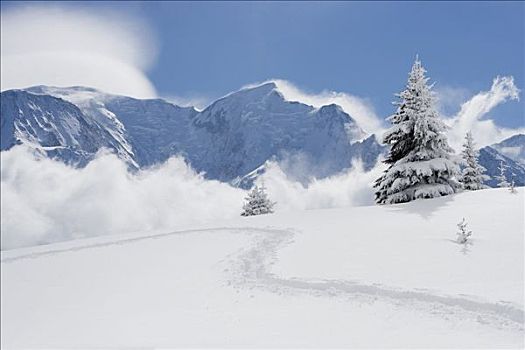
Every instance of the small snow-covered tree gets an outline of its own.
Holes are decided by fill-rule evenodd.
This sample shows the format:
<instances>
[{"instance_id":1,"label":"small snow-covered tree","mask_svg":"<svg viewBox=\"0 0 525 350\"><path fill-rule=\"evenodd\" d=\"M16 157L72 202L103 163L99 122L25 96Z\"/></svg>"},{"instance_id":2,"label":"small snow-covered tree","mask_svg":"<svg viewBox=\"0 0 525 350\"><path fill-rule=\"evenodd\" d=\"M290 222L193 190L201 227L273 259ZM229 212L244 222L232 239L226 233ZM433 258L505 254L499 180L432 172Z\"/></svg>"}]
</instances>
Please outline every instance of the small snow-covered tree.
<instances>
[{"instance_id":1,"label":"small snow-covered tree","mask_svg":"<svg viewBox=\"0 0 525 350\"><path fill-rule=\"evenodd\" d=\"M467 190L477 190L489 187L482 183L491 177L483 174L486 170L485 168L478 163L479 152L475 148L474 140L470 131L465 135L465 141L461 155L462 155L462 162L464 166L459 180L463 184L463 188Z\"/></svg>"},{"instance_id":2,"label":"small snow-covered tree","mask_svg":"<svg viewBox=\"0 0 525 350\"><path fill-rule=\"evenodd\" d=\"M515 184L514 179L512 179L510 184L509 189L510 193L514 194L518 193L517 192L515 188Z\"/></svg>"},{"instance_id":3,"label":"small snow-covered tree","mask_svg":"<svg viewBox=\"0 0 525 350\"><path fill-rule=\"evenodd\" d=\"M256 185L248 194L248 195L245 199L246 203L243 205L243 212L240 214L243 216L249 216L273 213L273 207L275 203L270 201L267 195L265 186L263 185L260 187Z\"/></svg>"},{"instance_id":4,"label":"small snow-covered tree","mask_svg":"<svg viewBox=\"0 0 525 350\"><path fill-rule=\"evenodd\" d=\"M496 178L498 181L497 187L504 188L509 187L509 183L506 178L505 174L507 167L502 160L501 162L500 160L500 165L498 168L500 172L500 173Z\"/></svg>"},{"instance_id":5,"label":"small snow-covered tree","mask_svg":"<svg viewBox=\"0 0 525 350\"><path fill-rule=\"evenodd\" d=\"M459 167L453 156L445 134L447 127L441 119L434 106L435 102L434 94L426 76L420 60L416 58L411 70L405 90L398 94L400 101L394 104L398 105L396 113L388 118L393 125L383 136L383 143L389 145L390 149L384 162L391 165L374 184L376 203L383 204L406 202L421 198L431 198L456 193L462 187L456 178L459 174Z\"/></svg>"},{"instance_id":6,"label":"small snow-covered tree","mask_svg":"<svg viewBox=\"0 0 525 350\"><path fill-rule=\"evenodd\" d=\"M467 224L465 220L465 218L463 218L461 222L457 224L458 229L457 236L457 243L463 244L467 243L467 242L472 234L472 231L468 230L467 228Z\"/></svg>"}]
</instances>

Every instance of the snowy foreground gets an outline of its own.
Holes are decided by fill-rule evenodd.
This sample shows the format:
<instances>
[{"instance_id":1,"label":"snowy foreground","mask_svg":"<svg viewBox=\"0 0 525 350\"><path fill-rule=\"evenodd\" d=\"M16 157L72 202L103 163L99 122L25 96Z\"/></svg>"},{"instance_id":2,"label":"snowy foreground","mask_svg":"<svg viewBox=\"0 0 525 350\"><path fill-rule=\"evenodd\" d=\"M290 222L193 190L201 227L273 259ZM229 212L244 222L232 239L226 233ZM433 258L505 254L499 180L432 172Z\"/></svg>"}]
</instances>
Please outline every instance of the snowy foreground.
<instances>
[{"instance_id":1,"label":"snowy foreground","mask_svg":"<svg viewBox=\"0 0 525 350\"><path fill-rule=\"evenodd\" d=\"M251 217L173 233L152 233L96 238L2 252L1 325L3 347L254 347L524 347L524 191L521 187L518 194L512 195L507 190L491 189L399 205L330 209ZM472 245L464 247L454 242L457 223L465 216L473 235Z\"/></svg>"}]
</instances>

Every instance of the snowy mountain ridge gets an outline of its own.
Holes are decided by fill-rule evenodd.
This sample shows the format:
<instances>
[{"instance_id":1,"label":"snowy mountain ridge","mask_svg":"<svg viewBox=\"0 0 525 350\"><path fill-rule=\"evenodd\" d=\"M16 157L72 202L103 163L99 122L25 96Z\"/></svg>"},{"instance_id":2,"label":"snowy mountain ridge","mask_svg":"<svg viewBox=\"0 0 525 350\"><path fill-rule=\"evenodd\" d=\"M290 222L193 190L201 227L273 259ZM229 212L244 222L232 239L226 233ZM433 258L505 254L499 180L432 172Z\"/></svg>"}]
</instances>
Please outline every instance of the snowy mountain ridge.
<instances>
[{"instance_id":1,"label":"snowy mountain ridge","mask_svg":"<svg viewBox=\"0 0 525 350\"><path fill-rule=\"evenodd\" d=\"M20 143L30 144L46 155L76 166L85 166L103 148L108 149L135 169L156 165L175 155L181 155L199 172L204 172L206 177L249 187L255 178L264 172L265 163L270 160L283 161L293 169L297 162L306 173L298 180L305 181L313 177L321 178L333 175L351 166L355 160L361 159L365 170L371 169L385 150L376 137L367 133L339 105L331 104L317 108L304 103L288 100L280 90L278 81L270 81L249 86L220 98L201 111L191 107L180 107L161 99L142 100L129 97L107 94L92 88L78 86L67 88L36 86L21 90L9 90L1 93L1 151L6 150ZM490 176L497 175L497 166L502 160L509 168L509 180L513 175L517 185L525 185L525 135L517 135L496 145L485 147L481 152L481 162Z\"/></svg>"},{"instance_id":2,"label":"snowy mountain ridge","mask_svg":"<svg viewBox=\"0 0 525 350\"><path fill-rule=\"evenodd\" d=\"M352 161L359 158L366 159L365 168L372 168L382 150L379 146L368 149L362 146L364 142L377 142L360 128L356 122L337 105L329 105L317 108L301 103L287 101L279 91L275 83L270 82L251 88L246 88L230 94L216 101L202 111L177 106L160 99L140 100L123 96L109 95L94 89L81 87L63 88L39 86L21 90L2 91L2 135L6 142L1 145L3 151L18 143L28 143L61 148L62 152L51 152L43 148L48 155L71 164L82 166L88 163L101 147L109 148L134 168L147 167L164 161L171 156L181 154L198 172L205 172L208 178L230 181L246 175L261 166L269 159L281 159L299 154L314 165L311 176L320 177L328 176L351 166ZM105 137L97 136L100 142L88 150L74 138L75 132L64 119L53 117L71 108L76 109L76 118L103 132ZM26 125L33 116L29 111L33 105L43 108L51 121L49 127L43 126L32 130L15 126ZM49 97L54 97L54 104L50 105ZM63 138L66 133L72 137ZM53 124L61 124L60 129ZM93 133L85 129L83 133Z\"/></svg>"}]
</instances>

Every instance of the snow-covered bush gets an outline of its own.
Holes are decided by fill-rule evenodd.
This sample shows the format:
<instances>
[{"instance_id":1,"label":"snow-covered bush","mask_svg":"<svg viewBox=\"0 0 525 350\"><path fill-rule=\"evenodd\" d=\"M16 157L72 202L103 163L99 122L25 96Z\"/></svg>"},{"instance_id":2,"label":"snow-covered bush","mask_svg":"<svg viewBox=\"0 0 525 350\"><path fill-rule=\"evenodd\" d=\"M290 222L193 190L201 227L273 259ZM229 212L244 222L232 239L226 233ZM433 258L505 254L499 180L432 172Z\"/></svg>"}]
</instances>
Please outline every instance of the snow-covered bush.
<instances>
[{"instance_id":1,"label":"snow-covered bush","mask_svg":"<svg viewBox=\"0 0 525 350\"><path fill-rule=\"evenodd\" d=\"M462 244L466 244L473 232L467 229L467 224L465 220L465 218L463 218L461 222L457 224L458 228L457 236L457 243Z\"/></svg>"},{"instance_id":2,"label":"snow-covered bush","mask_svg":"<svg viewBox=\"0 0 525 350\"><path fill-rule=\"evenodd\" d=\"M240 214L243 216L249 216L273 213L273 207L275 203L270 201L267 195L264 185L260 186L262 187L256 186L250 191L248 195L245 199L246 201L243 207L243 212Z\"/></svg>"},{"instance_id":3,"label":"snow-covered bush","mask_svg":"<svg viewBox=\"0 0 525 350\"><path fill-rule=\"evenodd\" d=\"M389 118L393 126L383 135L383 143L389 145L390 149L384 162L391 165L380 178L376 180L374 187L376 188L375 199L378 204L407 202L420 198L430 198L442 196L454 193L462 187L456 178L459 174L459 166L453 158L453 151L449 145L445 134L446 126L439 116L434 106L435 102L434 93L419 59L415 60L405 90L397 95L400 99L396 113Z\"/></svg>"},{"instance_id":4,"label":"snow-covered bush","mask_svg":"<svg viewBox=\"0 0 525 350\"><path fill-rule=\"evenodd\" d=\"M483 174L486 170L485 168L478 163L479 152L475 149L472 134L469 130L465 137L465 141L461 155L462 155L462 162L464 166L460 177L460 181L463 185L463 188L467 190L477 190L489 187L483 184L483 182L491 177Z\"/></svg>"}]
</instances>

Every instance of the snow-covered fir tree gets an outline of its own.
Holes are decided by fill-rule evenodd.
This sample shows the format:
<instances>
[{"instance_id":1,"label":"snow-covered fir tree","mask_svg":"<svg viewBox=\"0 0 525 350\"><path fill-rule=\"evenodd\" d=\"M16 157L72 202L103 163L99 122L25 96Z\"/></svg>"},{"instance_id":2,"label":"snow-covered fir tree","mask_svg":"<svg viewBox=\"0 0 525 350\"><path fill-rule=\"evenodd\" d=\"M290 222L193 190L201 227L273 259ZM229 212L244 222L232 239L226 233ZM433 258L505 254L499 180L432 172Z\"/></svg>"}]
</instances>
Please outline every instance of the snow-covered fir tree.
<instances>
[{"instance_id":1,"label":"snow-covered fir tree","mask_svg":"<svg viewBox=\"0 0 525 350\"><path fill-rule=\"evenodd\" d=\"M457 242L461 244L466 244L473 232L467 229L467 224L465 220L465 218L463 218L461 222L457 224L458 229L457 236Z\"/></svg>"},{"instance_id":2,"label":"snow-covered fir tree","mask_svg":"<svg viewBox=\"0 0 525 350\"><path fill-rule=\"evenodd\" d=\"M263 184L261 187L255 185L253 188L245 199L246 202L243 206L243 212L240 214L243 216L249 216L273 213L273 207L275 204L275 202L271 202L267 196L266 189Z\"/></svg>"},{"instance_id":3,"label":"snow-covered fir tree","mask_svg":"<svg viewBox=\"0 0 525 350\"><path fill-rule=\"evenodd\" d=\"M489 187L482 183L491 177L483 174L486 170L485 168L478 163L479 152L475 148L472 132L468 131L465 137L465 143L463 144L462 157L463 169L459 180L463 184L463 188L467 190L477 190Z\"/></svg>"},{"instance_id":4,"label":"snow-covered fir tree","mask_svg":"<svg viewBox=\"0 0 525 350\"><path fill-rule=\"evenodd\" d=\"M384 162L391 165L375 183L376 193L376 203L383 204L407 202L420 198L431 198L455 193L462 185L455 179L459 174L459 166L453 157L453 151L449 145L445 133L447 127L440 118L434 106L435 102L434 94L426 76L420 60L416 58L410 73L405 90L398 94L400 101L394 104L398 105L396 113L389 118L393 126L383 135L383 143L389 145L390 149Z\"/></svg>"},{"instance_id":5,"label":"snow-covered fir tree","mask_svg":"<svg viewBox=\"0 0 525 350\"><path fill-rule=\"evenodd\" d=\"M498 182L497 186L501 188L505 188L510 186L509 182L507 181L505 173L507 168L503 161L500 161L500 164L498 168L500 172L500 174L495 178L499 181Z\"/></svg>"}]
</instances>

